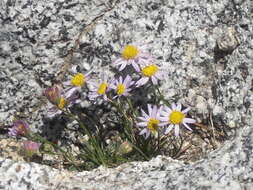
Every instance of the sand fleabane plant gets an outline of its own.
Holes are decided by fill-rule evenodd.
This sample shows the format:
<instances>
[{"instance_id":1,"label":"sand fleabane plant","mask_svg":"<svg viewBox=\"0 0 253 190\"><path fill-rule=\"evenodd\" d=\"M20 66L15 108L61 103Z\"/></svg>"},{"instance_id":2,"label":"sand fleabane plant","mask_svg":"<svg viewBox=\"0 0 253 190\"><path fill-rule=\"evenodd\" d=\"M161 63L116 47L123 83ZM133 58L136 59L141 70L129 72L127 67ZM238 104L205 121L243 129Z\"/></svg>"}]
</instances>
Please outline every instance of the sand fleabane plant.
<instances>
[{"instance_id":1,"label":"sand fleabane plant","mask_svg":"<svg viewBox=\"0 0 253 190\"><path fill-rule=\"evenodd\" d=\"M139 87L145 85L150 79L154 85L156 85L158 84L158 80L162 80L164 77L164 72L159 65L152 63L150 64L143 65L142 64L140 73L141 75L141 79L140 79L136 82L136 86Z\"/></svg>"},{"instance_id":2,"label":"sand fleabane plant","mask_svg":"<svg viewBox=\"0 0 253 190\"><path fill-rule=\"evenodd\" d=\"M18 122L9 130L9 134L13 136L21 135L31 141L25 144L24 148L33 153L41 146L39 150L41 154L62 154L64 166L77 170L90 169L103 165L108 166L115 166L125 162L140 160L149 160L153 157L162 154L176 158L185 152L189 146L183 146L183 141L196 136L195 134L183 135L179 138L174 137L180 135L181 125L189 130L192 130L189 124L194 123L196 133L202 125L197 123L192 119L187 116L189 108L183 109L181 104L172 104L164 97L159 88L158 82L162 82L167 71L155 61L150 54L144 52L143 48L133 45L128 45L123 48L120 58L114 61L114 65L119 66L120 71L129 65L135 69L138 73L121 76L113 80L104 79L102 74L100 79L89 80L89 73L77 73L76 69L73 70L74 75L61 85L55 85L51 88L46 89L44 94L50 102L49 117L53 117L59 114L65 115L62 117L58 117L55 119L63 119L68 122L73 122L73 127L63 129L73 131L78 138L70 139L78 149L69 146L69 143L62 143L56 144L37 134L27 133L27 126L22 122ZM86 98L81 105L70 108L72 105L82 101L82 97L88 97L91 102L87 102ZM138 108L137 105L147 104L147 111ZM140 87L148 83L149 85L145 88L133 90L136 86ZM103 104L101 105L94 105L99 99ZM131 79L138 79L137 83ZM140 96L143 96L143 102L141 100ZM209 131L207 127L202 129ZM171 135L172 130L175 135ZM166 105L157 105L163 103ZM148 93L152 93L151 97Z\"/></svg>"},{"instance_id":3,"label":"sand fleabane plant","mask_svg":"<svg viewBox=\"0 0 253 190\"><path fill-rule=\"evenodd\" d=\"M121 75L118 80L116 79L111 86L111 88L115 90L116 95L112 98L114 98L122 96L128 96L130 91L132 90L131 86L136 82L132 81L131 77L128 74L124 80L123 79Z\"/></svg>"},{"instance_id":4,"label":"sand fleabane plant","mask_svg":"<svg viewBox=\"0 0 253 190\"><path fill-rule=\"evenodd\" d=\"M145 47L137 47L139 46L129 44L124 47L121 52L121 56L115 60L112 64L118 66L119 66L119 71L121 71L128 65L132 65L137 72L141 71L140 70L140 65L149 63L152 59L152 57L149 53L143 52L145 51Z\"/></svg>"},{"instance_id":5,"label":"sand fleabane plant","mask_svg":"<svg viewBox=\"0 0 253 190\"><path fill-rule=\"evenodd\" d=\"M158 136L160 123L160 118L161 108L157 109L159 108L155 105L153 106L149 104L148 105L148 114L143 110L141 110L142 114L142 116L137 118L142 121L138 123L137 122L137 126L144 128L140 131L139 135L145 135L143 136L147 139L150 135L151 134L155 136L156 137Z\"/></svg>"},{"instance_id":6,"label":"sand fleabane plant","mask_svg":"<svg viewBox=\"0 0 253 190\"><path fill-rule=\"evenodd\" d=\"M189 130L192 131L188 124L191 124L197 122L193 119L189 118L186 117L187 112L191 109L189 107L183 110L182 111L182 106L179 102L178 104L172 103L172 107L170 108L166 106L164 106L164 108L161 112L161 125L166 126L166 125L168 126L165 131L165 134L168 134L173 128L175 136L179 136L180 130L180 126L183 126Z\"/></svg>"}]
</instances>

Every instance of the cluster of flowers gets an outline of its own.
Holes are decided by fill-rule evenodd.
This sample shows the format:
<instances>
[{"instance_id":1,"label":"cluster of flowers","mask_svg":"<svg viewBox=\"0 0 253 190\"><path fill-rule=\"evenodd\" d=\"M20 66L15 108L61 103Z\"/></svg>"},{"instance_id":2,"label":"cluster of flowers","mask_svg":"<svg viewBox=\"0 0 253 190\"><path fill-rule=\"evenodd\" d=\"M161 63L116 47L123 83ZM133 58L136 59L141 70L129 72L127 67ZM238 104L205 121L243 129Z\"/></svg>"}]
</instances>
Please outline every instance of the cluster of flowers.
<instances>
[{"instance_id":1,"label":"cluster of flowers","mask_svg":"<svg viewBox=\"0 0 253 190\"><path fill-rule=\"evenodd\" d=\"M73 116L70 107L81 102L83 97L87 95L90 100L96 103L98 100L110 103L117 108L123 119L128 121L128 115L126 115L124 101L127 100L129 108L134 112L132 122L128 122L124 127L126 133L122 132L129 137L130 141L123 141L117 150L121 155L132 151L133 147L133 143L137 143L135 134L143 135L145 139L153 136L157 140L159 146L159 140L163 135L167 135L174 129L174 136L179 136L181 126L191 131L189 124L195 123L195 120L187 117L189 108L185 108L179 103L172 103L170 108L166 105L147 105L147 113L142 109L134 110L131 100L128 96L132 95L131 91L135 88L139 88L148 83L152 84L154 88L159 92L159 101L164 99L159 90L157 85L159 80L163 80L167 73L162 69L160 65L156 63L156 59L150 54L145 52L145 47L138 47L134 45L128 45L123 48L120 57L115 60L112 64L118 68L119 72L128 67L137 72L133 75L120 76L111 80L109 77L102 77L94 82L90 76L91 71L86 73L75 73L69 81L58 84L46 89L44 93L48 100L48 117L54 117L62 113ZM91 142L92 149L90 149L87 157L96 163L107 163L107 155L114 155L105 148L98 146L101 142L95 142L97 139L90 135L89 130L82 123L78 121L88 135ZM17 120L9 130L9 135L15 137L22 136L28 139L37 140L42 143L51 143L36 134L32 134L27 123L21 120ZM40 149L43 153L43 148L39 149L42 144L29 140L23 142L23 148L27 156L30 157ZM135 148L145 159L149 158L144 153L146 149ZM72 157L67 153L62 153L67 160L72 162ZM139 116L136 111L141 111ZM114 156L113 160L117 160Z\"/></svg>"},{"instance_id":2,"label":"cluster of flowers","mask_svg":"<svg viewBox=\"0 0 253 190\"><path fill-rule=\"evenodd\" d=\"M48 99L50 103L49 113L49 117L53 117L56 115L61 114L64 109L69 107L76 103L80 102L80 98L83 92L83 88L87 85L89 89L89 93L88 96L90 100L96 100L99 98L105 101L111 100L123 96L128 96L133 88L137 88L144 85L150 81L154 85L158 85L158 80L162 80L165 76L164 70L156 63L156 59L148 53L145 52L145 47L138 47L134 45L126 45L121 52L121 56L112 63L115 66L121 71L131 65L140 77L135 82L129 74L125 78L121 76L117 79L111 80L105 77L99 80L95 83L90 80L90 72L86 73L77 73L72 77L70 81L63 83L63 87L59 85L55 85L51 88L46 89L44 94ZM164 134L168 134L173 128L175 136L179 136L179 126L183 126L190 130L192 129L186 124L191 123L195 123L195 119L186 118L186 115L189 110L189 108L182 110L182 105L173 103L171 108L164 106L148 105L148 114L141 110L142 116L138 118L142 121L136 124L141 129L140 134L145 136L146 139L152 134L158 134L158 127L163 127Z\"/></svg>"}]
</instances>

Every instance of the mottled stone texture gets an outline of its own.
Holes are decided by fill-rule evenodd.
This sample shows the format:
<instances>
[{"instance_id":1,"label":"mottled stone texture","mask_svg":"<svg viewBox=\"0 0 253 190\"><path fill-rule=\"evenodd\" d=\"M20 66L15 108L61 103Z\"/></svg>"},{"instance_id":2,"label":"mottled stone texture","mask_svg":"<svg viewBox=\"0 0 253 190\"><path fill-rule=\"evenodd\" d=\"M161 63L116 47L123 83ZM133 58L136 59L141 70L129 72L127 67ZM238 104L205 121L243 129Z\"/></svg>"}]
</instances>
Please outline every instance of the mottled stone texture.
<instances>
[{"instance_id":1,"label":"mottled stone texture","mask_svg":"<svg viewBox=\"0 0 253 190\"><path fill-rule=\"evenodd\" d=\"M1 161L0 189L74 189L142 189L252 189L253 164L252 160L253 86L253 4L251 0L135 0L131 1L119 0L38 0L34 1L26 0L1 0L0 5L0 124L11 124L14 115L27 119L34 130L39 132L44 124L43 117L45 110L41 96L42 89L56 82L66 80L69 76L68 70L73 66L77 66L81 70L87 70L92 69L98 73L104 70L109 70L111 62L115 58L121 47L128 43L146 44L150 50L169 73L161 88L166 97L172 101L178 101L193 107L194 117L200 121L212 117L214 123L238 128L235 139L226 142L223 148L212 153L206 158L195 164L187 165L164 158L158 158L150 162L126 164L116 169L102 169L76 174L54 170L47 167L34 164L22 163L15 163L9 160Z\"/></svg>"},{"instance_id":2,"label":"mottled stone texture","mask_svg":"<svg viewBox=\"0 0 253 190\"><path fill-rule=\"evenodd\" d=\"M125 164L113 169L110 169L101 167L92 171L88 172L73 173L65 171L60 171L44 166L32 163L16 162L9 160L0 160L0 189L64 189L103 190L107 189L114 190L120 189L124 190L173 189L187 190L192 189L237 190L241 189L248 190L252 190L253 180L253 126L248 126L239 131L237 136L234 140L229 141L220 149L213 152L204 159L193 164L187 165L165 157L158 157L148 162L137 162Z\"/></svg>"}]
</instances>

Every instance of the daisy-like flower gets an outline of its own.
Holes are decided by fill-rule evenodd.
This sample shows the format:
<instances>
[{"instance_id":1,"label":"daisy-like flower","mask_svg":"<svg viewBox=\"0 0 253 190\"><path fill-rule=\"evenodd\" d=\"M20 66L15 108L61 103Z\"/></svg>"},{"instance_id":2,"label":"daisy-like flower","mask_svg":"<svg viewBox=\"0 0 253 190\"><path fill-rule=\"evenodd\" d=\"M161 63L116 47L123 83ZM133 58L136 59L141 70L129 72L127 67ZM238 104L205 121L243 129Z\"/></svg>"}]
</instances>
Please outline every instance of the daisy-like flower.
<instances>
[{"instance_id":1,"label":"daisy-like flower","mask_svg":"<svg viewBox=\"0 0 253 190\"><path fill-rule=\"evenodd\" d=\"M119 71L121 71L128 65L132 65L137 72L141 71L140 70L139 66L141 65L139 64L144 64L149 62L152 60L152 56L149 54L144 52L145 47L138 47L134 45L129 45L131 44L127 45L122 49L120 58L116 59L112 64L117 66L121 66L119 67Z\"/></svg>"},{"instance_id":2,"label":"daisy-like flower","mask_svg":"<svg viewBox=\"0 0 253 190\"><path fill-rule=\"evenodd\" d=\"M99 97L102 97L106 102L107 100L107 95L106 93L110 90L110 86L107 80L108 79L101 79L100 78L99 83L94 83L90 82L90 91L91 91L88 96L91 100L93 100Z\"/></svg>"},{"instance_id":3,"label":"daisy-like flower","mask_svg":"<svg viewBox=\"0 0 253 190\"><path fill-rule=\"evenodd\" d=\"M142 114L142 116L137 118L141 120L141 122L137 123L137 126L142 127L144 127L139 134L140 135L144 135L145 139L147 139L150 135L151 134L155 136L159 135L158 134L158 130L160 125L160 116L161 108L158 109L156 105L152 106L149 103L148 106L148 114L141 110Z\"/></svg>"},{"instance_id":4,"label":"daisy-like flower","mask_svg":"<svg viewBox=\"0 0 253 190\"><path fill-rule=\"evenodd\" d=\"M15 137L17 136L24 135L28 134L30 130L28 124L24 121L20 120L16 120L13 124L12 128L9 129L8 135Z\"/></svg>"},{"instance_id":5,"label":"daisy-like flower","mask_svg":"<svg viewBox=\"0 0 253 190\"><path fill-rule=\"evenodd\" d=\"M124 80L123 79L121 75L119 78L119 80L115 80L111 86L112 89L114 89L117 95L112 98L114 98L122 96L126 96L129 95L129 91L133 90L129 87L132 86L134 84L134 80L133 82L131 78L128 74Z\"/></svg>"},{"instance_id":6,"label":"daisy-like flower","mask_svg":"<svg viewBox=\"0 0 253 190\"><path fill-rule=\"evenodd\" d=\"M140 73L141 73L142 77L136 82L136 86L138 87L144 85L145 85L150 79L154 85L156 85L158 84L158 80L162 80L164 76L164 73L158 65L151 63L153 64L143 65L142 65Z\"/></svg>"},{"instance_id":7,"label":"daisy-like flower","mask_svg":"<svg viewBox=\"0 0 253 190\"><path fill-rule=\"evenodd\" d=\"M91 71L85 74L81 73L78 73L72 76L71 80L63 83L65 85L68 87L70 88L68 90L67 88L67 93L72 94L74 94L76 91L81 92L81 89L87 84L89 79L89 75L91 72Z\"/></svg>"},{"instance_id":8,"label":"daisy-like flower","mask_svg":"<svg viewBox=\"0 0 253 190\"><path fill-rule=\"evenodd\" d=\"M166 126L164 125L168 125L167 129L165 130L165 134L168 134L174 127L174 132L175 136L179 136L179 127L182 125L189 130L192 131L192 130L188 125L188 123L193 123L197 122L195 120L190 118L186 118L186 116L187 112L191 109L189 107L183 110L181 110L182 108L182 106L179 102L177 105L174 103L173 103L171 108L164 106L164 110L161 113L161 125Z\"/></svg>"},{"instance_id":9,"label":"daisy-like flower","mask_svg":"<svg viewBox=\"0 0 253 190\"><path fill-rule=\"evenodd\" d=\"M48 117L53 117L62 113L62 110L67 107L69 107L77 101L78 97L77 93L73 93L77 91L70 92L68 91L64 93L62 89L59 85L54 85L53 87L49 88L44 91L44 94L47 98L51 104L49 106L48 113Z\"/></svg>"}]
</instances>

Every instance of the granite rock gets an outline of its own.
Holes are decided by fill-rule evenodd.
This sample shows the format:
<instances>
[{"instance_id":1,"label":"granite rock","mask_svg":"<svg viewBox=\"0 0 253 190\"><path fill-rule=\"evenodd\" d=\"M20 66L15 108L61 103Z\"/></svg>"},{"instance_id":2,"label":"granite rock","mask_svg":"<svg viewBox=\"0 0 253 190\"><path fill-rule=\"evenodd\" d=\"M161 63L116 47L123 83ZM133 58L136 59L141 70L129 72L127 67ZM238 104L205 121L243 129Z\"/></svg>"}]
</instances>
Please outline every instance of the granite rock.
<instances>
[{"instance_id":1,"label":"granite rock","mask_svg":"<svg viewBox=\"0 0 253 190\"><path fill-rule=\"evenodd\" d=\"M162 157L155 158L149 162L125 164L115 169L101 168L89 172L73 173L65 171L60 171L33 163L16 162L1 158L0 177L0 189L128 189L250 189L253 183L252 158L253 88L253 22L253 4L251 0L225 0L219 1L199 0L195 1L189 0L138 0L134 1L116 0L95 0L91 1L73 0L47 0L27 1L5 0L0 3L0 124L10 124L14 117L21 117L29 121L33 130L38 132L45 125L44 121L45 109L41 91L51 84L64 81L70 76L69 70L73 66L77 66L82 72L91 69L97 73L111 69L111 61L116 58L122 46L128 43L146 44L150 52L156 56L163 67L168 72L168 76L161 84L161 90L170 101L178 101L193 108L192 113L199 122L212 118L214 124L227 126L238 129L234 139L225 142L224 147L213 152L201 161L187 165L177 161Z\"/></svg>"},{"instance_id":2,"label":"granite rock","mask_svg":"<svg viewBox=\"0 0 253 190\"><path fill-rule=\"evenodd\" d=\"M168 99L172 101L178 101L192 107L196 117L199 121L207 119L211 113L215 121L234 127L252 123L252 117L248 117L252 111L252 60L253 43L252 38L252 2L248 0L242 1L167 1L139 0L135 2L121 1L98 1L84 2L76 0L70 1L55 1L51 0L34 2L9 0L1 2L1 21L0 38L1 42L0 53L0 123L10 124L14 116L25 118L31 123L35 131L39 131L44 124L43 120L45 113L45 102L41 96L44 88L58 82L62 82L68 79L72 66L77 66L82 72L92 69L96 74L106 70L110 73L111 63L124 45L130 43L145 44L150 52L155 56L169 74L162 84L161 89Z\"/></svg>"},{"instance_id":3,"label":"granite rock","mask_svg":"<svg viewBox=\"0 0 253 190\"><path fill-rule=\"evenodd\" d=\"M238 132L233 140L227 141L223 147L213 152L205 158L193 164L187 164L161 156L155 158L148 162L137 162L127 163L113 169L102 167L91 171L87 171L78 173L53 169L47 166L39 165L34 163L16 162L6 159L0 159L0 189L65 189L102 190L106 189L115 190L121 189L126 190L173 189L187 190L190 189L240 190L241 189L248 190L252 189L253 179L253 126L247 126Z\"/></svg>"}]
</instances>

